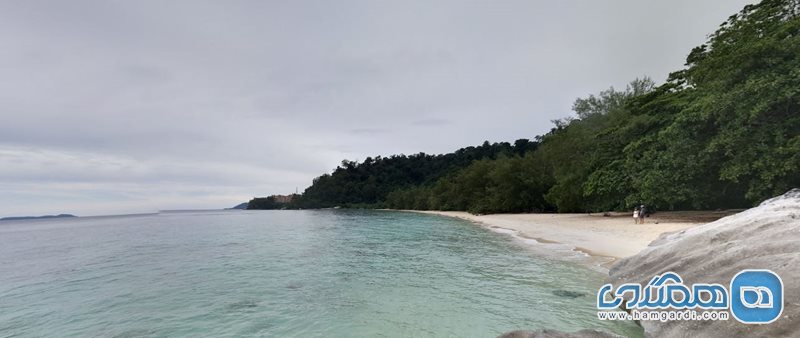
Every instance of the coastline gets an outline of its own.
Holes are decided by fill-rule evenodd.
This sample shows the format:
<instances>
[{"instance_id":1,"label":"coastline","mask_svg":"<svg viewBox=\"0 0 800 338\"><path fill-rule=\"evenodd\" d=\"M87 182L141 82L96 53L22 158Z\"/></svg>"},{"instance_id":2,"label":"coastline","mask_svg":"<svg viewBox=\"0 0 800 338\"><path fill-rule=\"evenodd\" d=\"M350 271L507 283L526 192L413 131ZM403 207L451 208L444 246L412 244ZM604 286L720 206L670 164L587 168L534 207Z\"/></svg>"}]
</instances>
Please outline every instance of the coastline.
<instances>
[{"instance_id":1,"label":"coastline","mask_svg":"<svg viewBox=\"0 0 800 338\"><path fill-rule=\"evenodd\" d=\"M481 224L487 227L516 235L523 239L533 240L540 244L566 246L569 250L589 256L595 265L606 271L616 260L635 255L644 249L654 240L663 234L680 231L698 226L719 218L728 213L696 213L692 215L681 215L666 213L660 215L663 219L650 217L645 224L634 224L632 217L627 214L616 213L608 216L601 214L502 214L474 215L466 212L452 211L436 211L402 210L406 211L458 218Z\"/></svg>"}]
</instances>

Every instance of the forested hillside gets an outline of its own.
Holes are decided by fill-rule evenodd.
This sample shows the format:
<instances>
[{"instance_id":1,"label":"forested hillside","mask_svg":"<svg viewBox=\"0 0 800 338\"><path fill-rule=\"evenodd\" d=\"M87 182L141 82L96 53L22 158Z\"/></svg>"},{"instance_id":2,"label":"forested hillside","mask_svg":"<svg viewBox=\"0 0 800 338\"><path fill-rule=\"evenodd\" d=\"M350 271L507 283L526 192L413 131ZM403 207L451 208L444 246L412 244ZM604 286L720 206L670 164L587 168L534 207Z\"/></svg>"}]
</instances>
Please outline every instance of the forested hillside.
<instances>
[{"instance_id":1,"label":"forested hillside","mask_svg":"<svg viewBox=\"0 0 800 338\"><path fill-rule=\"evenodd\" d=\"M395 155L388 157L367 158L361 163L346 160L330 174L323 175L315 179L310 187L306 189L295 206L308 208L342 206L381 207L389 193L409 186L426 185L434 182L441 177L454 172L467 166L474 161L483 159L493 160L503 156L517 156L536 149L537 143L522 139L510 144L505 142L491 144L487 142L480 146L463 148L453 153L441 155L432 155L421 153L408 156L404 155Z\"/></svg>"},{"instance_id":2,"label":"forested hillside","mask_svg":"<svg viewBox=\"0 0 800 338\"><path fill-rule=\"evenodd\" d=\"M659 209L695 209L748 207L800 184L800 0L767 0L755 5L750 5L731 17L700 46L689 52L684 69L671 73L665 83L655 86L649 78L636 79L624 90L609 89L574 102L575 115L555 122L554 128L534 142L520 141L516 144L498 143L463 149L451 154L380 157L359 163L346 161L332 173L317 178L301 197L296 207L360 206L418 209L465 210L477 213L541 211L575 212L625 209L643 202Z\"/></svg>"}]
</instances>

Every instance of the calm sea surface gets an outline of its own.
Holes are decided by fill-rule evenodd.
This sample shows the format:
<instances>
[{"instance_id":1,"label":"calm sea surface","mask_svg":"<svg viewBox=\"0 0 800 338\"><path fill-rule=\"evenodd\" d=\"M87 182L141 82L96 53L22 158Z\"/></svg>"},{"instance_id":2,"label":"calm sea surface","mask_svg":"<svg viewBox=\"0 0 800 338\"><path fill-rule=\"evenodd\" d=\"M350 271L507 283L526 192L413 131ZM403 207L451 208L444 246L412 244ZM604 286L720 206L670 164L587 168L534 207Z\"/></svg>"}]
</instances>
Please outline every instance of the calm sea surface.
<instances>
[{"instance_id":1,"label":"calm sea surface","mask_svg":"<svg viewBox=\"0 0 800 338\"><path fill-rule=\"evenodd\" d=\"M0 222L0 337L457 337L493 337L509 330L549 328L570 331L593 327L628 336L642 335L634 325L597 321L593 300L604 276L583 267L538 255L519 241L465 221L430 215L387 211L321 210L317 211L251 211L175 212L150 215Z\"/></svg>"}]
</instances>

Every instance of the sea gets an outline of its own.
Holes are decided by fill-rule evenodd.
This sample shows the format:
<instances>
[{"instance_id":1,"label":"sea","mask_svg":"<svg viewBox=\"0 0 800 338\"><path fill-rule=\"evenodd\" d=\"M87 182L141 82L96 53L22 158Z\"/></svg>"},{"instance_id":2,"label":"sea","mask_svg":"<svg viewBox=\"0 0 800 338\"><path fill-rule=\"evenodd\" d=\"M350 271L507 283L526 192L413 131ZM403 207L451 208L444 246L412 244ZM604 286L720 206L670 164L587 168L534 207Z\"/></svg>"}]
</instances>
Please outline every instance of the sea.
<instances>
[{"instance_id":1,"label":"sea","mask_svg":"<svg viewBox=\"0 0 800 338\"><path fill-rule=\"evenodd\" d=\"M168 212L139 215L90 217L0 222L0 337L494 337L515 329L553 329L565 331L595 329L630 337L642 337L642 330L633 323L599 321L595 307L597 289L603 284L604 274L581 263L543 254L526 241L464 220L412 212L334 209L255 211L236 210Z\"/></svg>"}]
</instances>

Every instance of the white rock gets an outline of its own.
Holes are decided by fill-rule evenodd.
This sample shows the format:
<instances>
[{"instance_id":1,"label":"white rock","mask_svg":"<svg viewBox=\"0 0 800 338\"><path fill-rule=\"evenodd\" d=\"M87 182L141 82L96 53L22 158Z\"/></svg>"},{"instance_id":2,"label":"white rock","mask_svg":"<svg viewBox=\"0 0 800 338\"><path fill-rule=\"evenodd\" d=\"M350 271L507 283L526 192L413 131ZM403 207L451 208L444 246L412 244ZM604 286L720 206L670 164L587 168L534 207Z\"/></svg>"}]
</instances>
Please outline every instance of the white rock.
<instances>
[{"instance_id":1,"label":"white rock","mask_svg":"<svg viewBox=\"0 0 800 338\"><path fill-rule=\"evenodd\" d=\"M648 337L800 337L800 189L795 189L785 194L763 202L759 206L708 224L688 229L680 232L663 235L642 252L634 256L621 260L610 269L608 282L616 286L626 283L640 283L644 286L654 275L669 271L677 272L687 285L698 283L717 283L727 286L735 275L743 269L768 269L777 273L784 282L784 307L782 315L773 323L762 325L748 325L739 322L732 317L727 321L641 321Z\"/></svg>"}]
</instances>

